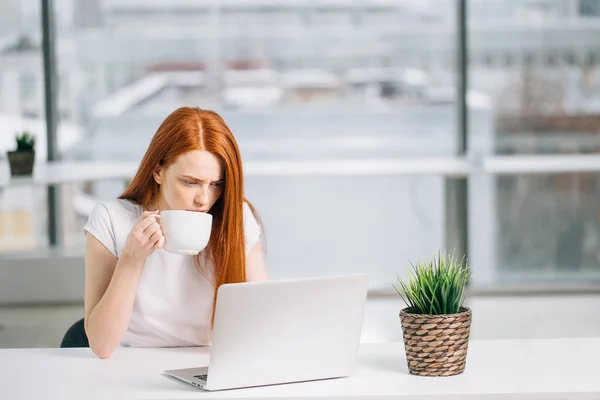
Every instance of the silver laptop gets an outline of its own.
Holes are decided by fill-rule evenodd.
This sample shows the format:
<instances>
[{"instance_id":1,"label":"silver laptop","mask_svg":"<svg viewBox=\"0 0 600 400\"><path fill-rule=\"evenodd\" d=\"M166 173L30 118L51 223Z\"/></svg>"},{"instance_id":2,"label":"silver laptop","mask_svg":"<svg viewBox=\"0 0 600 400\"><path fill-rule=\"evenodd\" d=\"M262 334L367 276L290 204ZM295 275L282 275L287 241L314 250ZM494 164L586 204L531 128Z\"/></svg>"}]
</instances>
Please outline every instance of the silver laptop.
<instances>
[{"instance_id":1,"label":"silver laptop","mask_svg":"<svg viewBox=\"0 0 600 400\"><path fill-rule=\"evenodd\" d=\"M368 276L362 274L221 285L218 291L213 334L208 367L164 371L169 375L200 388L208 391L308 381L350 376L355 368L362 327L368 287Z\"/></svg>"}]
</instances>

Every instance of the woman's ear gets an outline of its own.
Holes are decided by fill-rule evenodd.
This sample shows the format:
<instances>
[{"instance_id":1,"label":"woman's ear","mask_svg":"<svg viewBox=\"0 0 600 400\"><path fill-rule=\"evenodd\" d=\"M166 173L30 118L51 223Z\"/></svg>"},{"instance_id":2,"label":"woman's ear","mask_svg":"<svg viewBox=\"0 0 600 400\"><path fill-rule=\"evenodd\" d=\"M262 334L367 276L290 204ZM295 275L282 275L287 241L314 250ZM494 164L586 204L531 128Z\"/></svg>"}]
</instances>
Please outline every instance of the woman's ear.
<instances>
[{"instance_id":1,"label":"woman's ear","mask_svg":"<svg viewBox=\"0 0 600 400\"><path fill-rule=\"evenodd\" d=\"M160 166L158 166L153 173L153 176L156 183L160 185L162 184L164 172L162 167Z\"/></svg>"}]
</instances>

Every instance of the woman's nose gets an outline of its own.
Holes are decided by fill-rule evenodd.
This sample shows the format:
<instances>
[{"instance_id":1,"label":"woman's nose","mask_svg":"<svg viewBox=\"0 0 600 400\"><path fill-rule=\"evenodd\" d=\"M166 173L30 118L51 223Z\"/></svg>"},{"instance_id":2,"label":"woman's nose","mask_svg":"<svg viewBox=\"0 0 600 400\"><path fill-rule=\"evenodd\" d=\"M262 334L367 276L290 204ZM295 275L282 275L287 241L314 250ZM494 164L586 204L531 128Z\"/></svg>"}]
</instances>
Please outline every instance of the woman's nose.
<instances>
[{"instance_id":1,"label":"woman's nose","mask_svg":"<svg viewBox=\"0 0 600 400\"><path fill-rule=\"evenodd\" d=\"M194 200L197 205L202 206L206 205L208 203L209 189L202 186L201 186Z\"/></svg>"}]
</instances>

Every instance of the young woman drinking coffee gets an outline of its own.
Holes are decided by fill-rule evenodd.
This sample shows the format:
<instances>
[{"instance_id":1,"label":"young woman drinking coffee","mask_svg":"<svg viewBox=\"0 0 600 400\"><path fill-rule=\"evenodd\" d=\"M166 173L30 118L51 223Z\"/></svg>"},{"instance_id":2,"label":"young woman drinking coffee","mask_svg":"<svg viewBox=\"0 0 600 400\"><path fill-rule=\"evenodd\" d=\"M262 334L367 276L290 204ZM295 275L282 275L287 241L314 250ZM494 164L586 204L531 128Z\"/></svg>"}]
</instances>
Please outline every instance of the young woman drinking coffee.
<instances>
[{"instance_id":1,"label":"young woman drinking coffee","mask_svg":"<svg viewBox=\"0 0 600 400\"><path fill-rule=\"evenodd\" d=\"M235 138L221 117L212 111L184 107L176 110L165 119L155 134L132 182L118 199L100 204L93 210L85 227L86 239L85 317L84 324L90 347L101 358L108 358L118 346L162 347L208 345L210 341L217 287L223 284L267 279L260 238L261 229L252 205L245 199L241 158ZM170 252L163 247L170 230L179 229L198 233L198 228L189 230L192 218L169 218L169 224L180 224L162 230L160 212L165 210L182 210L210 214L206 235L208 242L203 250L196 256Z\"/></svg>"}]
</instances>

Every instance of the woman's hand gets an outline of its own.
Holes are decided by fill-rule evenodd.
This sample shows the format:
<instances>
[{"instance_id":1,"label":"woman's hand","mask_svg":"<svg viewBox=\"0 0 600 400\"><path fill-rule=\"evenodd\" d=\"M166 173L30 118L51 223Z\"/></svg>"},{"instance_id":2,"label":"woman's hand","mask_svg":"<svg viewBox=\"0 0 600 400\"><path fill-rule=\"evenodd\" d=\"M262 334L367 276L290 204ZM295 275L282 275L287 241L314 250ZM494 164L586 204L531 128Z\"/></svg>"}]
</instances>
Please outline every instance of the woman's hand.
<instances>
[{"instance_id":1,"label":"woman's hand","mask_svg":"<svg viewBox=\"0 0 600 400\"><path fill-rule=\"evenodd\" d=\"M165 239L159 223L157 221L160 217L157 211L145 211L130 232L126 240L122 253L123 257L131 260L144 262L156 249L163 247Z\"/></svg>"}]
</instances>

